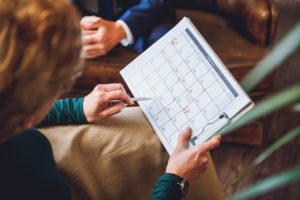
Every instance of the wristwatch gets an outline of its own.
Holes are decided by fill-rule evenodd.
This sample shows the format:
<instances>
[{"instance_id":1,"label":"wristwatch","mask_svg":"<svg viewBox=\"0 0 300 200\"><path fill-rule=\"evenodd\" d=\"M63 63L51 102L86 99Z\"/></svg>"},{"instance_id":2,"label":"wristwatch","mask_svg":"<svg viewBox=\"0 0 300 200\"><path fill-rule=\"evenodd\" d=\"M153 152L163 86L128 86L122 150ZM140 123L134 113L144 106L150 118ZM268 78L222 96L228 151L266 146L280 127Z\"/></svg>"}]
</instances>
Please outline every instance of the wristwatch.
<instances>
[{"instance_id":1,"label":"wristwatch","mask_svg":"<svg viewBox=\"0 0 300 200\"><path fill-rule=\"evenodd\" d=\"M187 179L181 178L182 179L178 182L177 183L179 186L182 196L185 197L187 194L189 190L189 183Z\"/></svg>"}]
</instances>

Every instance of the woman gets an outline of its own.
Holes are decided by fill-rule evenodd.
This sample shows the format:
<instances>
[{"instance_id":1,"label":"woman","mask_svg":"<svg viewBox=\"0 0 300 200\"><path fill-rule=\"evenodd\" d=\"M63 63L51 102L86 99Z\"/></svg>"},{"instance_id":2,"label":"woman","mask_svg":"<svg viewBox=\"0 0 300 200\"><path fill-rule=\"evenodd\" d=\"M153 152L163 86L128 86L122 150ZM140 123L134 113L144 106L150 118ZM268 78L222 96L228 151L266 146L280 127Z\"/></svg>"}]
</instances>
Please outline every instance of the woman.
<instances>
[{"instance_id":1,"label":"woman","mask_svg":"<svg viewBox=\"0 0 300 200\"><path fill-rule=\"evenodd\" d=\"M37 130L32 127L41 124L45 125L64 124L94 123L122 111L125 106L134 104L121 84L98 85L86 98L60 100L54 101L66 86L70 85L72 81L81 68L79 57L80 51L80 29L78 25L78 18L74 9L65 0L0 0L0 41L1 45L0 54L0 103L2 107L0 115L0 199L65 199L71 199L71 193L67 183L57 170L49 141ZM155 186L151 199L179 199L186 193L186 182L196 179L205 168L207 161L206 151L217 146L220 141L219 137L214 138L203 145L195 148L187 149L187 142L190 136L190 130L186 129L179 139L175 153L171 156L165 173L159 179ZM108 102L113 99L121 99L122 102L112 105Z\"/></svg>"}]
</instances>

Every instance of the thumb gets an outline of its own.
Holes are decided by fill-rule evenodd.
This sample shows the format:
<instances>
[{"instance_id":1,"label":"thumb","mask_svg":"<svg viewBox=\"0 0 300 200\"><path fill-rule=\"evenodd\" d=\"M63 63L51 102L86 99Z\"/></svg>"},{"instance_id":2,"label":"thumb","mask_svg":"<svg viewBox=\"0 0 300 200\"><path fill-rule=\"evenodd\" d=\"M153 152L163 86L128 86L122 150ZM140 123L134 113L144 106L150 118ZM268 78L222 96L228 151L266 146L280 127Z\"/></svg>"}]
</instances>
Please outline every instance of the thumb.
<instances>
[{"instance_id":1,"label":"thumb","mask_svg":"<svg viewBox=\"0 0 300 200\"><path fill-rule=\"evenodd\" d=\"M190 129L189 127L185 129L179 136L177 143L176 150L179 150L187 147L187 145L191 136L191 127Z\"/></svg>"}]
</instances>

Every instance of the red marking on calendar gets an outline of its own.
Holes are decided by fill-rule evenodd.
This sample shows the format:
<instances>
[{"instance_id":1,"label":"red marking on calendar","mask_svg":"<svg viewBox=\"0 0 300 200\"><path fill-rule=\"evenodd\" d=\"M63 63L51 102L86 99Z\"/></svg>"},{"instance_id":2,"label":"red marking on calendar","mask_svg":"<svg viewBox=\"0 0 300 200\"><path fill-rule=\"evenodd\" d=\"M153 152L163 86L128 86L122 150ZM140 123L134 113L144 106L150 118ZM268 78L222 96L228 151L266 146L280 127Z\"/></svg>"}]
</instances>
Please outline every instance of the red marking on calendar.
<instances>
[{"instance_id":1,"label":"red marking on calendar","mask_svg":"<svg viewBox=\"0 0 300 200\"><path fill-rule=\"evenodd\" d=\"M190 113L190 108L191 107L187 106L183 108L183 112L186 113Z\"/></svg>"}]
</instances>

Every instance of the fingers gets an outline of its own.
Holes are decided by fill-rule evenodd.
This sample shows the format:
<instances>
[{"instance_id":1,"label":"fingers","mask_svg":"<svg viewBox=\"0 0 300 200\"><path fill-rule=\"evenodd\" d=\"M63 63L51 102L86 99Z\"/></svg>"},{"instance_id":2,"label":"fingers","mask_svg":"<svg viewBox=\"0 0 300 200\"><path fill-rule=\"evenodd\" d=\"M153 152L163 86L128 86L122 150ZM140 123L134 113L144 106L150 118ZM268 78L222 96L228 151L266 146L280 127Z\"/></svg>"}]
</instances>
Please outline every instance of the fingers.
<instances>
[{"instance_id":1,"label":"fingers","mask_svg":"<svg viewBox=\"0 0 300 200\"><path fill-rule=\"evenodd\" d=\"M82 45L82 52L81 57L86 58L92 58L106 54L113 48L123 39L123 34L121 38L120 34L116 32L120 30L119 29L115 24L115 22L107 21L103 19L89 20L93 22L90 22L84 18L82 21L81 37Z\"/></svg>"},{"instance_id":2,"label":"fingers","mask_svg":"<svg viewBox=\"0 0 300 200\"><path fill-rule=\"evenodd\" d=\"M82 50L82 57L88 57L95 53L99 55L98 56L102 55L106 55L108 52L112 47L107 44L99 43L95 43L93 44L87 44L83 45Z\"/></svg>"},{"instance_id":3,"label":"fingers","mask_svg":"<svg viewBox=\"0 0 300 200\"><path fill-rule=\"evenodd\" d=\"M111 84L98 84L95 88L96 90L100 90L104 92L107 92L115 90L121 90L125 92L124 86L122 84L118 83L113 83Z\"/></svg>"},{"instance_id":4,"label":"fingers","mask_svg":"<svg viewBox=\"0 0 300 200\"><path fill-rule=\"evenodd\" d=\"M113 84L98 84L91 93L84 98L83 108L84 112L85 115L88 122L98 122L103 119L120 112L128 105L134 104L133 103L133 102L129 96L127 95L125 90L122 84L118 84L117 83ZM111 100L121 100L121 102L113 103L112 104Z\"/></svg>"},{"instance_id":5,"label":"fingers","mask_svg":"<svg viewBox=\"0 0 300 200\"><path fill-rule=\"evenodd\" d=\"M218 136L215 136L209 140L202 144L197 147L198 149L198 151L202 152L206 152L219 146L221 140L221 136L220 135L216 135Z\"/></svg>"},{"instance_id":6,"label":"fingers","mask_svg":"<svg viewBox=\"0 0 300 200\"><path fill-rule=\"evenodd\" d=\"M101 41L103 39L102 36L97 33L97 30L82 30L81 33L81 39L82 43L81 56L83 58L93 58L104 55L109 51L109 46Z\"/></svg>"},{"instance_id":7,"label":"fingers","mask_svg":"<svg viewBox=\"0 0 300 200\"><path fill-rule=\"evenodd\" d=\"M122 111L127 105L127 104L123 102L118 102L120 103L115 104L112 106L105 109L99 113L99 117L103 119L118 113Z\"/></svg>"},{"instance_id":8,"label":"fingers","mask_svg":"<svg viewBox=\"0 0 300 200\"><path fill-rule=\"evenodd\" d=\"M109 102L111 101L109 100L120 100L129 105L130 105L134 104L133 100L123 91L121 90L115 90L113 91L105 92L105 94L104 94L102 99L101 99L104 104L108 103Z\"/></svg>"},{"instance_id":9,"label":"fingers","mask_svg":"<svg viewBox=\"0 0 300 200\"><path fill-rule=\"evenodd\" d=\"M82 36L89 35L93 35L97 33L97 30L82 30L81 33Z\"/></svg>"},{"instance_id":10,"label":"fingers","mask_svg":"<svg viewBox=\"0 0 300 200\"><path fill-rule=\"evenodd\" d=\"M122 84L116 83L112 83L114 84L98 84L94 89L94 91L101 95L100 104L106 104L111 100L120 100L129 105L133 105L134 103L133 101L126 92Z\"/></svg>"},{"instance_id":11,"label":"fingers","mask_svg":"<svg viewBox=\"0 0 300 200\"><path fill-rule=\"evenodd\" d=\"M187 127L189 128L187 128L182 132L184 133L181 133L178 139L177 146L176 145L176 150L179 150L183 148L187 148L187 145L189 140L191 136L191 128Z\"/></svg>"},{"instance_id":12,"label":"fingers","mask_svg":"<svg viewBox=\"0 0 300 200\"><path fill-rule=\"evenodd\" d=\"M82 45L94 44L98 44L100 42L100 38L99 34L84 34L86 35L82 35L81 39L82 41ZM90 30L89 32L85 32L88 33L92 33Z\"/></svg>"},{"instance_id":13,"label":"fingers","mask_svg":"<svg viewBox=\"0 0 300 200\"><path fill-rule=\"evenodd\" d=\"M91 16L86 16L81 19L80 24L81 29L86 30L91 30L96 29L102 24L103 20L101 17Z\"/></svg>"}]
</instances>

